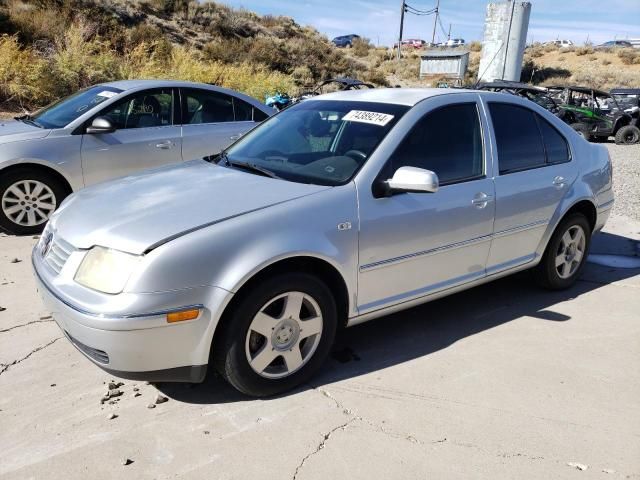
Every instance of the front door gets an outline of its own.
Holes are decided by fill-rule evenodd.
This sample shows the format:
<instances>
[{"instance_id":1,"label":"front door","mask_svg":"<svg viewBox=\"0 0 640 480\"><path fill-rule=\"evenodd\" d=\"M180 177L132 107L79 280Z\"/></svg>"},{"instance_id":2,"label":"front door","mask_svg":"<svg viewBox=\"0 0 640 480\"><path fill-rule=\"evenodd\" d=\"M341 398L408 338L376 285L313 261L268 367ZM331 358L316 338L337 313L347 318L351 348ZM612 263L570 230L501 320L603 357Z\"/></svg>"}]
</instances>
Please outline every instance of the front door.
<instances>
[{"instance_id":1,"label":"front door","mask_svg":"<svg viewBox=\"0 0 640 480\"><path fill-rule=\"evenodd\" d=\"M83 134L81 149L85 186L136 172L182 161L181 150L181 129L174 121L175 90L169 88L137 92L114 104L107 107L97 115L109 118L116 128L115 132L102 134Z\"/></svg>"},{"instance_id":2,"label":"front door","mask_svg":"<svg viewBox=\"0 0 640 480\"><path fill-rule=\"evenodd\" d=\"M484 141L486 127L481 119L478 96L474 94L460 95L457 104L446 98L430 99L424 115L401 142L381 172L378 181L390 178L397 169L403 166L413 166L433 171L439 176L440 188L436 193L403 193L387 197L359 188L360 220L358 306L360 314L423 296L483 277L493 231L495 197L491 162Z\"/></svg>"}]
</instances>

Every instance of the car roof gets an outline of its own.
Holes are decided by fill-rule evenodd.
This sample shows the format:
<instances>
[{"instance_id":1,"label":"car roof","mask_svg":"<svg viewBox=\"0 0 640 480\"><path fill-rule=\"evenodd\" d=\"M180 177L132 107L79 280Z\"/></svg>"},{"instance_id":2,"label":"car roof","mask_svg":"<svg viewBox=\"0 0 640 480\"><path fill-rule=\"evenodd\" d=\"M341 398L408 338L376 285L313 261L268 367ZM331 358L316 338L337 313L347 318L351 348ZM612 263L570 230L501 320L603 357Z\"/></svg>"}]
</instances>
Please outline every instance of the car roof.
<instances>
[{"instance_id":1,"label":"car roof","mask_svg":"<svg viewBox=\"0 0 640 480\"><path fill-rule=\"evenodd\" d=\"M193 82L169 80L147 79L142 79L138 80L122 80L100 84L102 85L117 88L125 91L142 88L181 87L188 87L207 88L211 87L220 88L212 85Z\"/></svg>"},{"instance_id":2,"label":"car roof","mask_svg":"<svg viewBox=\"0 0 640 480\"><path fill-rule=\"evenodd\" d=\"M494 81L492 82L481 83L479 86L479 89L490 88L494 88L509 89L530 91L538 93L547 93L547 88L532 85L521 82L501 81Z\"/></svg>"},{"instance_id":3,"label":"car roof","mask_svg":"<svg viewBox=\"0 0 640 480\"><path fill-rule=\"evenodd\" d=\"M636 95L640 95L640 88L613 88L615 89L611 89L610 93L613 94L621 94Z\"/></svg>"},{"instance_id":4,"label":"car roof","mask_svg":"<svg viewBox=\"0 0 640 480\"><path fill-rule=\"evenodd\" d=\"M462 89L434 88L376 88L378 89L355 90L342 91L321 95L313 99L326 100L351 101L357 101L377 103L383 103L413 106L425 99L442 95L452 94L469 93L473 92L481 93L477 91Z\"/></svg>"}]
</instances>

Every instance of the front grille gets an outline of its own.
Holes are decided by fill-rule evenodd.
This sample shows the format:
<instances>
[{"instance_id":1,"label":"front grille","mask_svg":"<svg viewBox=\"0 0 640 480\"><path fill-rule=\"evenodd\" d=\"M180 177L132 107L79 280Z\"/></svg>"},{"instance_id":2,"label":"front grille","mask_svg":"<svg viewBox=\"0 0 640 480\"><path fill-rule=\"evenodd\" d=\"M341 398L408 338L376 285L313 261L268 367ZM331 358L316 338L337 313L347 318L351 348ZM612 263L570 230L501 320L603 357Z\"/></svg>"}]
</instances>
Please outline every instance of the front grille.
<instances>
[{"instance_id":1,"label":"front grille","mask_svg":"<svg viewBox=\"0 0 640 480\"><path fill-rule=\"evenodd\" d=\"M62 239L57 237L54 235L51 241L52 242L50 247L43 260L58 274L60 273L69 257L75 250L72 245Z\"/></svg>"},{"instance_id":2,"label":"front grille","mask_svg":"<svg viewBox=\"0 0 640 480\"><path fill-rule=\"evenodd\" d=\"M64 333L74 346L84 353L92 359L99 363L104 364L109 364L109 357L107 353L101 350L96 349L88 346L84 344L77 340L73 337L66 331Z\"/></svg>"}]
</instances>

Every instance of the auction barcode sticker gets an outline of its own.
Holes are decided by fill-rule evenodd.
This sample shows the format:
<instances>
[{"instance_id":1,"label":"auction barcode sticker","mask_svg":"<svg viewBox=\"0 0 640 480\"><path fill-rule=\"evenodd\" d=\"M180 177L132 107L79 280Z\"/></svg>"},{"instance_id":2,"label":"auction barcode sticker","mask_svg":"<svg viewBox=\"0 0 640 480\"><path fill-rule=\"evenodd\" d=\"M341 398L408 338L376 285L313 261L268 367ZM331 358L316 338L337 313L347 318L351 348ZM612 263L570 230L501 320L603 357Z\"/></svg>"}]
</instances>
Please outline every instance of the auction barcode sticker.
<instances>
[{"instance_id":1,"label":"auction barcode sticker","mask_svg":"<svg viewBox=\"0 0 640 480\"><path fill-rule=\"evenodd\" d=\"M344 121L349 121L365 123L381 126L387 125L395 116L392 115L381 113L365 111L353 110L348 113L341 119Z\"/></svg>"},{"instance_id":2,"label":"auction barcode sticker","mask_svg":"<svg viewBox=\"0 0 640 480\"><path fill-rule=\"evenodd\" d=\"M118 93L110 91L102 91L96 94L100 97L111 98L115 96L119 94Z\"/></svg>"}]
</instances>

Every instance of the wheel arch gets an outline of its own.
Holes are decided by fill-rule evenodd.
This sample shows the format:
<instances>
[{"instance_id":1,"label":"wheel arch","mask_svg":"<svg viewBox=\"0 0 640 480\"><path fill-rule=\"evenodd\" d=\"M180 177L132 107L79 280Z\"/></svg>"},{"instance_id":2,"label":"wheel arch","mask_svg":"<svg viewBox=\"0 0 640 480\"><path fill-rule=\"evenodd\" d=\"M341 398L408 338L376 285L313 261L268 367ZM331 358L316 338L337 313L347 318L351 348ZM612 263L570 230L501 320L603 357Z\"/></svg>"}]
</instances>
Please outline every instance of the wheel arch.
<instances>
[{"instance_id":1,"label":"wheel arch","mask_svg":"<svg viewBox=\"0 0 640 480\"><path fill-rule=\"evenodd\" d=\"M537 256L541 258L553 234L564 218L574 213L582 213L588 220L592 234L597 224L597 209L592 198L586 197L578 198L570 205L566 208L560 209L559 208L549 225L542 240L539 245L537 252Z\"/></svg>"},{"instance_id":2,"label":"wheel arch","mask_svg":"<svg viewBox=\"0 0 640 480\"><path fill-rule=\"evenodd\" d=\"M73 193L73 188L68 178L59 171L51 166L33 162L28 162L24 163L14 163L0 169L0 177L10 173L23 170L26 171L37 171L51 176L60 182L65 188L68 194Z\"/></svg>"},{"instance_id":3,"label":"wheel arch","mask_svg":"<svg viewBox=\"0 0 640 480\"><path fill-rule=\"evenodd\" d=\"M242 297L252 286L267 277L283 273L300 272L313 274L322 280L333 293L338 311L338 317L345 326L349 315L349 291L346 280L338 269L330 262L319 257L306 254L281 258L260 267L242 280L233 290L235 293L222 315L222 319L227 312L233 308L234 303L238 302Z\"/></svg>"}]
</instances>

